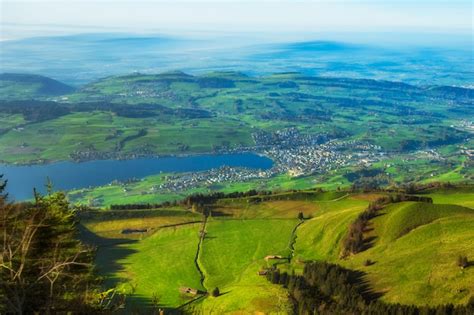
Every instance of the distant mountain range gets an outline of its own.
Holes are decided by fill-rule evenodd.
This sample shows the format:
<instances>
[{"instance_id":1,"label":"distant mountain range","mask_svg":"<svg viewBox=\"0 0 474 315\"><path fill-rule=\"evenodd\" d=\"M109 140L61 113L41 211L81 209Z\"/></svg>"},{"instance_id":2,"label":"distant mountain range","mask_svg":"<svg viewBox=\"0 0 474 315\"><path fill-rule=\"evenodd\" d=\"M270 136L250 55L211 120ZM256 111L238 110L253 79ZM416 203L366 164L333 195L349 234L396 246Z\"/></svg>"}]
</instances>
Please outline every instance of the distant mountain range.
<instances>
[{"instance_id":1,"label":"distant mountain range","mask_svg":"<svg viewBox=\"0 0 474 315\"><path fill-rule=\"evenodd\" d=\"M2 59L0 72L35 73L53 77L70 84L77 85L106 76L138 71L144 73L155 73L177 69L193 73L228 70L239 71L253 75L265 75L278 72L298 71L307 75L380 79L426 85L444 85L467 86L472 85L474 74L472 67L465 66L472 62L470 50L463 47L427 47L402 45L389 47L380 45L322 40L311 40L299 42L271 43L253 41L227 37L216 39L189 39L158 35L108 34L84 34L67 36L41 37L2 42Z\"/></svg>"}]
</instances>

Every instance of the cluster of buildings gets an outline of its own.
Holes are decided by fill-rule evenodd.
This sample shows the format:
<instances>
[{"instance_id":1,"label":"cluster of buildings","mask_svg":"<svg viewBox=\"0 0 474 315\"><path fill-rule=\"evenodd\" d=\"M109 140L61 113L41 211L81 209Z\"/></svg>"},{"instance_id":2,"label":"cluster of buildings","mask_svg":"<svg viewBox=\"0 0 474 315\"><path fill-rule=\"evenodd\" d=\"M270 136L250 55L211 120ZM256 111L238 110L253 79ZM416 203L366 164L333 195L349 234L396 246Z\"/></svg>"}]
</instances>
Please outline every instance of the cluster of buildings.
<instances>
[{"instance_id":1,"label":"cluster of buildings","mask_svg":"<svg viewBox=\"0 0 474 315\"><path fill-rule=\"evenodd\" d=\"M264 154L270 157L274 160L278 173L287 173L292 176L298 176L309 175L317 173L323 173L346 166L350 164L355 165L360 164L366 166L378 161L383 157L380 146L354 141L348 141L332 140L323 144L315 145L305 145L281 148L282 147L275 147L264 150Z\"/></svg>"},{"instance_id":2,"label":"cluster of buildings","mask_svg":"<svg viewBox=\"0 0 474 315\"><path fill-rule=\"evenodd\" d=\"M235 182L243 182L260 178L267 178L275 174L276 170L274 168L267 170L262 170L237 167L231 167L226 166L201 172L185 173L180 173L172 175L166 177L166 181L160 185L152 186L152 191L164 190L172 192L177 192L202 186L216 184L224 182L230 183Z\"/></svg>"},{"instance_id":3,"label":"cluster of buildings","mask_svg":"<svg viewBox=\"0 0 474 315\"><path fill-rule=\"evenodd\" d=\"M295 177L326 172L349 165L362 165L367 166L380 160L384 155L379 146L351 140L347 141L335 140L326 141L328 135L301 135L296 128L289 128L271 133L259 132L253 135L256 143L256 150L272 159L274 163L273 167L267 170L254 169L237 167L223 167L207 171L190 173L176 174L168 176L165 182L160 185L153 186L149 193L155 193L159 191L177 192L202 186L223 183L242 182L262 178L268 178L274 175L285 173Z\"/></svg>"},{"instance_id":4,"label":"cluster of buildings","mask_svg":"<svg viewBox=\"0 0 474 315\"><path fill-rule=\"evenodd\" d=\"M450 127L458 129L472 133L474 133L474 121L470 120L462 120L458 122L456 123L458 124L452 125Z\"/></svg>"},{"instance_id":5,"label":"cluster of buildings","mask_svg":"<svg viewBox=\"0 0 474 315\"><path fill-rule=\"evenodd\" d=\"M329 139L328 135L324 133L318 134L301 134L297 128L291 127L293 128L288 128L271 132L260 131L252 134L257 149L276 148L290 148L298 146L312 146L320 144L325 142Z\"/></svg>"}]
</instances>

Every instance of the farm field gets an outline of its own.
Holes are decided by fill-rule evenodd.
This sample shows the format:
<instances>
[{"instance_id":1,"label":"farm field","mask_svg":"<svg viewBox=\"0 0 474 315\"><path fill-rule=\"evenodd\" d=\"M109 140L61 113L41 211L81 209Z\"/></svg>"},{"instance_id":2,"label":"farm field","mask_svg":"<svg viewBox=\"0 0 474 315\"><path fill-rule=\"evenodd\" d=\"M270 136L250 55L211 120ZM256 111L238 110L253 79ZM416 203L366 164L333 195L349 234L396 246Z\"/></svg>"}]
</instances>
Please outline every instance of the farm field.
<instances>
[{"instance_id":1,"label":"farm field","mask_svg":"<svg viewBox=\"0 0 474 315\"><path fill-rule=\"evenodd\" d=\"M223 295L217 298L207 298L200 302L199 308L204 312L214 312L218 313L242 311L253 313L263 309L270 313L275 312L284 313L289 311L291 307L285 290L268 282L265 277L257 275L258 270L270 264L263 259L269 255L280 255L287 258L290 254L291 233L297 223L297 219L253 219L245 220L223 219L214 219L209 221L206 229L207 233L203 243L199 259L205 277L204 286L210 291L217 286Z\"/></svg>"},{"instance_id":2,"label":"farm field","mask_svg":"<svg viewBox=\"0 0 474 315\"><path fill-rule=\"evenodd\" d=\"M380 294L382 301L417 305L447 303L465 304L473 292L472 281L474 276L472 268L460 269L455 265L458 255L468 255L474 251L469 240L473 239L474 211L469 205L474 198L471 187L430 191L429 196L433 197L434 203L404 202L386 206L371 222L365 237L373 239L369 249L341 259L342 244L350 225L369 204L387 192L360 193L301 191L273 194L260 197L239 197L218 199L207 206L212 214L206 219L200 214L191 212L180 206L168 209L148 210L148 218L137 212L131 217L125 217L139 210L129 210L123 217L107 219L108 214L123 210L103 210L100 217L85 219L82 225L102 239L108 239L108 246L99 247L97 263L99 269L109 280L105 283L130 293L132 305L140 306L149 305L155 297L161 307L170 309L180 307L189 311L222 313L247 312L290 313L291 307L285 288L273 284L257 272L273 266L289 271L301 272L305 261L317 260L335 263L355 271L361 271L373 290ZM204 292L211 292L217 287L221 293L219 297L179 293L184 286ZM149 228L146 233L124 234L120 230ZM282 259L265 259L266 256L278 256ZM297 219L302 213L304 221Z\"/></svg>"},{"instance_id":3,"label":"farm field","mask_svg":"<svg viewBox=\"0 0 474 315\"><path fill-rule=\"evenodd\" d=\"M121 202L159 202L178 199L193 192L230 191L256 189L285 190L317 187L332 190L354 186L385 187L411 182L471 182L474 175L470 154L474 148L470 124L462 113L469 111L473 96L470 89L441 86L420 86L386 81L312 77L296 73L285 73L254 77L237 72L217 72L195 75L175 71L158 74L134 74L106 77L74 88L48 78L32 75L0 75L0 104L0 162L8 164L33 164L71 161L75 162L110 159L134 159L139 157L252 152L266 156L274 161L274 167L262 175L259 170L250 170L252 176L242 176L239 170L229 171L236 174L232 180L210 173L197 185L178 183L179 189L162 189L153 194L148 193L152 187L164 183L159 173L143 179L142 183L127 187L127 192L116 186L102 186L73 191L70 195L72 201L83 204L92 203L102 207Z\"/></svg>"}]
</instances>

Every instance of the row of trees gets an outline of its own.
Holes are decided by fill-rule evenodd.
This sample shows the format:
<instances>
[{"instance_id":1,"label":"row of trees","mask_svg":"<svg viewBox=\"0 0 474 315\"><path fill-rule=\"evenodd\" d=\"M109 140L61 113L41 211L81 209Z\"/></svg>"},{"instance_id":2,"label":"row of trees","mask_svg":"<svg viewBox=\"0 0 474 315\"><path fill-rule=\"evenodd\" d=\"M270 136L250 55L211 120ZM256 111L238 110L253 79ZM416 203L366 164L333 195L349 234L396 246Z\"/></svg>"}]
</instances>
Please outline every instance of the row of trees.
<instances>
[{"instance_id":1,"label":"row of trees","mask_svg":"<svg viewBox=\"0 0 474 315\"><path fill-rule=\"evenodd\" d=\"M110 206L111 210L134 210L155 209L179 205L184 206L191 208L194 206L200 207L207 204L211 204L220 199L229 198L239 198L257 196L264 196L273 194L271 191L262 191L250 190L246 192L233 192L229 193L219 192L214 192L209 194L205 194L199 193L190 195L183 199L179 201L167 201L162 203L156 204L151 203L141 204L114 204Z\"/></svg>"},{"instance_id":2,"label":"row of trees","mask_svg":"<svg viewBox=\"0 0 474 315\"><path fill-rule=\"evenodd\" d=\"M324 262L306 263L302 275L289 274L274 268L267 273L267 279L273 283L283 285L288 290L294 305L294 314L393 314L416 315L436 315L440 314L453 315L461 315L474 314L474 298L468 304L463 306L443 305L435 307L420 307L412 305L392 304L386 303L379 300L380 295L373 293L364 281L362 273L346 269L337 265Z\"/></svg>"},{"instance_id":3,"label":"row of trees","mask_svg":"<svg viewBox=\"0 0 474 315\"><path fill-rule=\"evenodd\" d=\"M324 191L320 188L317 188L310 192L300 192L293 190L285 191L288 193L294 193L290 196L284 193L276 194L271 191L264 191L250 190L246 192L233 192L229 193L219 192L215 192L208 194L202 194L200 193L191 195L182 200L166 201L162 203L150 203L128 204L114 204L110 206L110 210L135 210L156 209L170 207L180 205L192 208L194 204L196 208L202 208L204 205L213 203L219 199L230 198L235 198L254 197L248 202L257 203L272 200L285 200L291 197L294 199L301 198L306 199L310 198L312 193L320 193ZM448 182L434 182L426 184L418 184L412 183L399 187L392 191L409 194L420 193L428 189L445 188L453 188L455 186ZM381 189L377 186L376 188L363 187L362 190L373 191L391 191L389 190ZM421 201L430 202L422 198L415 200L417 196L410 196L412 201ZM353 187L348 191L353 192L360 191L362 187ZM388 198L399 198L404 194L398 194ZM342 191L339 187L337 190Z\"/></svg>"}]
</instances>

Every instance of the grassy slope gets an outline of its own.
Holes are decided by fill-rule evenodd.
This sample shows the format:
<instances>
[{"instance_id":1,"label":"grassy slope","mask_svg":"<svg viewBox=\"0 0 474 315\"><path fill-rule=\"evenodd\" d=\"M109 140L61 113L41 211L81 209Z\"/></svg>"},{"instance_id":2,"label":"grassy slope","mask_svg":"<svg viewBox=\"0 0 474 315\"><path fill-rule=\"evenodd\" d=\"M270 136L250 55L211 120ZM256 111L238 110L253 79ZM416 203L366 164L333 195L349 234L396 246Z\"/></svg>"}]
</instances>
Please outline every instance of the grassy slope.
<instances>
[{"instance_id":1,"label":"grassy slope","mask_svg":"<svg viewBox=\"0 0 474 315\"><path fill-rule=\"evenodd\" d=\"M135 277L135 281L142 283L136 293L146 295L155 290L159 297L160 295L161 303L165 305L177 305L184 302L178 291L179 287L186 286L201 289L198 272L194 266L194 259L197 249L198 229L200 225L196 224L191 227L173 228L160 231L145 241L140 243L135 247L139 254L130 257L128 271L133 273Z\"/></svg>"},{"instance_id":2,"label":"grassy slope","mask_svg":"<svg viewBox=\"0 0 474 315\"><path fill-rule=\"evenodd\" d=\"M158 297L161 305L165 307L177 307L189 301L189 297L182 296L179 292L181 285L202 290L199 280L200 276L194 264L194 259L197 249L200 223L174 228L165 228L158 231L153 235L135 243L117 246L113 248L107 247L98 253L113 260L119 251L130 253L114 261L114 263L122 267L111 274L104 273L106 277L118 278L118 286L129 291L133 285L135 289L132 299L142 299L141 305L146 304L155 293Z\"/></svg>"},{"instance_id":3,"label":"grassy slope","mask_svg":"<svg viewBox=\"0 0 474 315\"><path fill-rule=\"evenodd\" d=\"M217 286L224 294L217 298L207 297L199 306L200 310L206 313L211 312L220 313L236 311L244 311L249 314L258 311L267 312L286 312L289 308L286 292L283 288L271 284L263 277L257 275L257 271L267 264L263 258L267 255L275 254L285 256L289 255L289 245L292 230L297 223L297 219L283 219L261 220L212 220L207 227L208 234L203 244L203 249L199 259L206 278L204 285L210 291Z\"/></svg>"},{"instance_id":4,"label":"grassy slope","mask_svg":"<svg viewBox=\"0 0 474 315\"><path fill-rule=\"evenodd\" d=\"M211 219L207 228L208 236L203 243L199 263L206 276L205 289L211 290L216 286L227 293L217 298L208 297L200 302L190 304L192 309L206 312L212 310L219 312L242 310L247 312L264 311L286 312L289 306L285 290L281 287L272 285L263 277L256 275L257 271L267 265L263 257L272 254L289 255L292 231L298 222L296 218L299 211L303 211L307 215L313 215L319 208L314 200L325 200L339 196L341 194L325 193L314 196L308 200L292 200L270 201L248 206L247 198L224 200L218 209L233 209L227 214L241 219ZM159 226L183 220L195 220L194 215L188 214L184 216L164 216L147 219L134 218L130 219L94 220L85 222L86 227L103 237L127 238L137 240L133 243L101 247L97 261L100 269L109 280L108 285L118 285L128 290L136 286L132 301L142 305L148 301L153 294L157 294L164 306L177 306L186 301L176 293L176 288L183 285L199 288L199 275L195 266L190 257L198 243L197 234L199 229L197 225L182 227L175 230L168 228L159 230L150 236L138 237L132 235L124 236L119 233L120 229L149 227L155 224ZM329 201L317 201L324 204ZM175 211L178 215L182 211Z\"/></svg>"},{"instance_id":5,"label":"grassy slope","mask_svg":"<svg viewBox=\"0 0 474 315\"><path fill-rule=\"evenodd\" d=\"M414 203L403 203L387 207L380 216L373 220L373 234L377 237L373 247L343 262L346 266L367 272L369 280L376 290L384 293L383 300L411 304L422 304L465 303L474 291L474 271L471 267L461 271L456 265L458 255L468 255L474 252L474 228L474 210L452 205L434 205ZM366 258L375 261L374 265L363 267L363 262Z\"/></svg>"},{"instance_id":6,"label":"grassy slope","mask_svg":"<svg viewBox=\"0 0 474 315\"><path fill-rule=\"evenodd\" d=\"M263 312L268 313L290 313L286 292L280 287L271 284L263 277L257 275L257 271L276 262L284 264L286 260L265 262L264 257L268 255L274 255L291 256L290 245L293 239L292 232L299 222L296 218L299 212L303 212L307 216L314 216L318 213L332 208L345 207L346 202L343 193L329 192L330 193L296 194L279 194L287 197L283 200L271 200L254 204L248 201L250 198L226 199L220 200L216 210L239 219L215 219L208 224L209 237L204 241L202 254L200 260L206 275L205 287L211 290L217 285L225 294L217 298L209 297L194 306L197 311L222 313L226 312L247 313ZM367 201L361 200L350 200L349 203L359 203L366 206Z\"/></svg>"},{"instance_id":7,"label":"grassy slope","mask_svg":"<svg viewBox=\"0 0 474 315\"><path fill-rule=\"evenodd\" d=\"M413 304L465 303L474 290L472 279L474 279L474 271L472 267L461 271L456 265L457 256L463 254L471 260L469 253L474 252L474 228L474 210L454 205L435 205L412 203L403 203L386 207L387 214L380 216L373 220L373 230L366 237L375 236L376 240L373 247L346 260L339 260L341 241L347 231L347 227L365 206L363 205L350 204L352 198L345 200L348 204L338 203L321 211L312 219L307 221L298 229L295 250L294 267L299 268L298 261L307 259L326 260L341 264L348 268L361 270L368 273L367 278L377 291L384 293L383 299L387 301ZM465 205L472 204L474 196L471 192L439 192L431 194L435 201L459 203ZM363 262L368 259L374 261L375 265L363 266Z\"/></svg>"},{"instance_id":8,"label":"grassy slope","mask_svg":"<svg viewBox=\"0 0 474 315\"><path fill-rule=\"evenodd\" d=\"M416 228L442 218L457 215L462 216L468 214L474 214L472 209L454 205L443 205L414 202L404 202L399 204L395 204L388 206L379 212L379 217L373 220L378 239L378 244L387 244L395 241L399 238L407 234Z\"/></svg>"},{"instance_id":9,"label":"grassy slope","mask_svg":"<svg viewBox=\"0 0 474 315\"><path fill-rule=\"evenodd\" d=\"M303 260L324 260L335 261L338 259L340 251L340 243L346 232L348 226L367 205L369 201L365 198L349 197L336 202L332 201L322 202L318 203L319 208L314 217L300 226L297 232L297 237L295 245L295 255L296 261Z\"/></svg>"},{"instance_id":10,"label":"grassy slope","mask_svg":"<svg viewBox=\"0 0 474 315\"><path fill-rule=\"evenodd\" d=\"M88 229L92 231L100 237L107 238L124 238L122 231L126 229L147 229L147 234L151 234L161 227L169 226L198 221L203 220L201 215L186 211L166 211L157 210L155 214L147 215L150 211L133 210L136 212L142 212L145 214L141 217L129 217L131 218L120 217L106 216L102 219L94 219L82 220L82 224ZM127 238L140 238L144 235L138 234L128 234ZM122 210L116 211L116 213L125 212Z\"/></svg>"},{"instance_id":11,"label":"grassy slope","mask_svg":"<svg viewBox=\"0 0 474 315\"><path fill-rule=\"evenodd\" d=\"M432 198L434 203L445 204L452 204L459 205L467 207L474 208L474 189L468 187L464 188L450 189L452 190L437 191L429 193L428 196Z\"/></svg>"},{"instance_id":12,"label":"grassy slope","mask_svg":"<svg viewBox=\"0 0 474 315\"><path fill-rule=\"evenodd\" d=\"M295 199L265 201L256 204L247 202L248 198L221 200L213 210L225 213L226 217L215 217L210 219L207 226L207 232L198 261L205 276L204 289L211 290L217 286L224 294L216 298L207 297L189 305L189 310L220 313L240 311L244 313L265 312L285 312L289 306L284 289L270 284L265 278L257 275L257 271L267 264L263 257L273 254L290 255L291 230L298 224L296 217L301 210L309 218L297 230L292 268L299 270L302 265L300 261L314 259L335 262L352 269L362 270L367 273L367 278L375 290L384 293L383 299L390 302L413 303L417 304L464 303L473 292L474 271L472 267L461 271L455 264L457 256L461 254L468 255L474 251L474 245L471 241L474 237L474 210L460 206L402 203L388 206L382 214L373 220L373 231L366 235L377 237L373 247L346 260L339 260L340 245L348 226L370 201L376 199L379 194L362 194L346 196L332 193L317 194L312 198ZM149 236L130 244L101 247L97 261L103 270L109 271L109 284L121 283L127 289L136 284L135 300L142 305L154 294L158 295L163 305L176 307L189 299L181 297L176 290L182 285L200 288L200 277L193 260L197 249L199 224L194 224L175 229L169 228L162 229ZM456 193L439 191L432 194L436 200L446 200L453 198L462 203L470 202L473 196L470 192ZM126 227L125 221L112 223L103 222L87 226L104 237L111 237L109 224ZM129 224L139 227L148 220L129 219ZM363 262L368 259L375 261L373 265L364 267ZM162 224L169 219L164 216Z\"/></svg>"}]
</instances>

